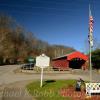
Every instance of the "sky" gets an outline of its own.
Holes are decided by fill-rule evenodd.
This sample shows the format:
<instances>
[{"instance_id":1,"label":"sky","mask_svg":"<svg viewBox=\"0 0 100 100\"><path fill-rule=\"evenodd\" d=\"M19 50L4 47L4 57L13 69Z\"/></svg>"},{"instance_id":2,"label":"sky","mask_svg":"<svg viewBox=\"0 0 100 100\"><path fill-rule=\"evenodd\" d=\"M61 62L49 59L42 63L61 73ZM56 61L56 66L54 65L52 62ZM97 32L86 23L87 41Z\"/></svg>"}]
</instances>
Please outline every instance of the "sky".
<instances>
[{"instance_id":1,"label":"sky","mask_svg":"<svg viewBox=\"0 0 100 100\"><path fill-rule=\"evenodd\" d=\"M84 52L86 52L88 47L88 31L89 13L89 2L91 6L91 10L94 21L94 30L93 34L95 41L100 42L100 0L0 0L0 13L5 13L12 17L21 25L28 31L33 32L36 37L42 40L47 42L52 45L52 44L56 44L68 46L72 47L79 51Z\"/></svg>"}]
</instances>

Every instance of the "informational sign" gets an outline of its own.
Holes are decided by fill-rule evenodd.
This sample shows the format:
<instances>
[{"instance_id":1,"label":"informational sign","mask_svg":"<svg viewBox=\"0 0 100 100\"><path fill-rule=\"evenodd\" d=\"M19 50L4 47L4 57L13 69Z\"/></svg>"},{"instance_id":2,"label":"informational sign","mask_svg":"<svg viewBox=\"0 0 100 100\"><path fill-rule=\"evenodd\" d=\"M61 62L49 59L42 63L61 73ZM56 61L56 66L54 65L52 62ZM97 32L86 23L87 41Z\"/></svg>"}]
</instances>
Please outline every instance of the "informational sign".
<instances>
[{"instance_id":1,"label":"informational sign","mask_svg":"<svg viewBox=\"0 0 100 100\"><path fill-rule=\"evenodd\" d=\"M34 62L34 58L31 56L29 56L27 60L29 60L27 61L31 63Z\"/></svg>"},{"instance_id":2,"label":"informational sign","mask_svg":"<svg viewBox=\"0 0 100 100\"><path fill-rule=\"evenodd\" d=\"M37 57L36 58L36 66L43 68L45 68L49 66L50 62L50 58L44 54L41 55Z\"/></svg>"},{"instance_id":3,"label":"informational sign","mask_svg":"<svg viewBox=\"0 0 100 100\"><path fill-rule=\"evenodd\" d=\"M31 58L27 60L30 62L34 62L34 59Z\"/></svg>"},{"instance_id":4,"label":"informational sign","mask_svg":"<svg viewBox=\"0 0 100 100\"><path fill-rule=\"evenodd\" d=\"M45 68L49 66L50 61L50 57L49 57L44 54L41 55L37 57L36 58L36 66L40 67L41 69L41 80L40 87L42 87L43 81L43 68Z\"/></svg>"}]
</instances>

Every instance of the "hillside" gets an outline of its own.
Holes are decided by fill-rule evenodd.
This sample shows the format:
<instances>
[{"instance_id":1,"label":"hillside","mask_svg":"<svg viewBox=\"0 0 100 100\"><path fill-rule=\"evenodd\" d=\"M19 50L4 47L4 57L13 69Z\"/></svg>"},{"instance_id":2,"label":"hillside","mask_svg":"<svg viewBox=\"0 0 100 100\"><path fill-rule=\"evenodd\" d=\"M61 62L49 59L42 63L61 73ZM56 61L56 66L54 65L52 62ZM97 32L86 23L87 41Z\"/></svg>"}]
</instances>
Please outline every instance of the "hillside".
<instances>
[{"instance_id":1,"label":"hillside","mask_svg":"<svg viewBox=\"0 0 100 100\"><path fill-rule=\"evenodd\" d=\"M17 59L20 58L24 60L29 56L37 57L35 56L42 54L40 53L44 53L52 58L56 56L64 55L65 54L76 50L73 48L61 45L50 45L49 43L39 39L37 37L36 38L32 32L27 32L25 28L24 28L15 21L12 17L2 14L0 16L0 61L2 65L2 63L6 63L8 62L9 64L9 59L11 63L12 62L16 62ZM11 58L12 60L10 60Z\"/></svg>"}]
</instances>

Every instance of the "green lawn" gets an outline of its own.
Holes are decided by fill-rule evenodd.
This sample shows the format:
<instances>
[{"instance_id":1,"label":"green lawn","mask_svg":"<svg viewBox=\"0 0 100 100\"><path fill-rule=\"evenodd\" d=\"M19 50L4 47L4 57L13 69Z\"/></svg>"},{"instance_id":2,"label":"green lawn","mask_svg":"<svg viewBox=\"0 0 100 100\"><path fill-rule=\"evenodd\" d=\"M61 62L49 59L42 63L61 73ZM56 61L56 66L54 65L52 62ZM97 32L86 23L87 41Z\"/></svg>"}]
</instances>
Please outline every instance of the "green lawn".
<instances>
[{"instance_id":1,"label":"green lawn","mask_svg":"<svg viewBox=\"0 0 100 100\"><path fill-rule=\"evenodd\" d=\"M63 87L67 88L65 87L71 86L75 86L75 82L77 81L74 80L48 80L43 82L43 86L44 87L40 88L40 81L36 81L31 83L26 86L26 87L30 94L34 96L36 99L37 100L71 100L71 98L67 97L63 97L60 95L60 91Z\"/></svg>"}]
</instances>

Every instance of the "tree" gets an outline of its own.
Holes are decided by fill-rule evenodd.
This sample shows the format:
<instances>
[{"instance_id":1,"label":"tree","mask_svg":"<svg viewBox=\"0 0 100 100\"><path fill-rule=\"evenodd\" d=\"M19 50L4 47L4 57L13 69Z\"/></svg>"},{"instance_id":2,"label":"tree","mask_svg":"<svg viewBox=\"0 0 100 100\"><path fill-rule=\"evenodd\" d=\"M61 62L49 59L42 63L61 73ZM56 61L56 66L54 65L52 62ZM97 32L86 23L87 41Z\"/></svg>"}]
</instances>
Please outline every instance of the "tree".
<instances>
[{"instance_id":1,"label":"tree","mask_svg":"<svg viewBox=\"0 0 100 100\"><path fill-rule=\"evenodd\" d=\"M97 49L93 51L92 54L92 63L94 68L99 69L100 69L100 49Z\"/></svg>"},{"instance_id":2,"label":"tree","mask_svg":"<svg viewBox=\"0 0 100 100\"><path fill-rule=\"evenodd\" d=\"M12 18L2 14L0 17L0 53L2 54L1 57L3 57L5 60L3 61L6 61L6 59L13 55L14 53L13 48L12 50L13 47L11 37L12 39L12 34L16 24L15 23L15 22Z\"/></svg>"},{"instance_id":3,"label":"tree","mask_svg":"<svg viewBox=\"0 0 100 100\"><path fill-rule=\"evenodd\" d=\"M28 47L26 45L25 35L24 37L24 32L25 32L23 28L17 24L15 20L10 17L6 15L0 15L0 55L1 53L0 58L1 56L4 60L3 59L4 63L5 63L7 59L15 59L19 56L21 55L25 55L26 53L25 54L26 50L25 52L26 48L24 47ZM24 49L24 52L25 50L24 54L22 53Z\"/></svg>"}]
</instances>

